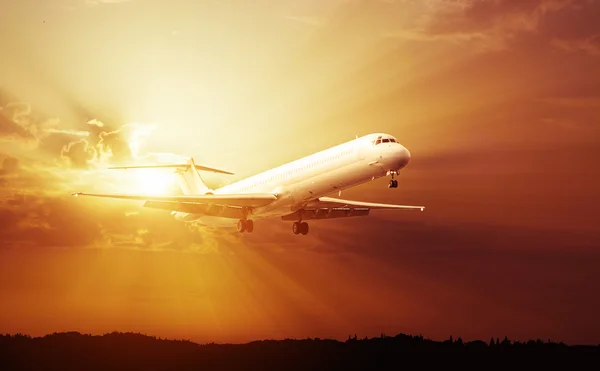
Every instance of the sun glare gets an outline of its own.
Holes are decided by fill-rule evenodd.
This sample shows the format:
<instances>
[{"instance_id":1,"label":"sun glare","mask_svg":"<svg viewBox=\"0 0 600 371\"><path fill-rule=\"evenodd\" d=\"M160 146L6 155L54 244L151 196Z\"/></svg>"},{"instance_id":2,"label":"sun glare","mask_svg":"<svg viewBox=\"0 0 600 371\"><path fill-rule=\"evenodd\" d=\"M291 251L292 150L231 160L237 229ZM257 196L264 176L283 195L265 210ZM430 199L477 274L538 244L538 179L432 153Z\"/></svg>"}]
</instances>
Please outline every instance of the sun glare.
<instances>
[{"instance_id":1,"label":"sun glare","mask_svg":"<svg viewBox=\"0 0 600 371\"><path fill-rule=\"evenodd\" d=\"M128 124L133 128L130 134L129 142L129 146L131 154L135 158L139 156L140 149L142 142L150 136L156 129L156 124L148 124L132 123Z\"/></svg>"},{"instance_id":2,"label":"sun glare","mask_svg":"<svg viewBox=\"0 0 600 371\"><path fill-rule=\"evenodd\" d=\"M130 188L132 192L150 195L162 195L167 194L169 190L174 184L174 174L168 170L160 169L136 169L132 174Z\"/></svg>"}]
</instances>

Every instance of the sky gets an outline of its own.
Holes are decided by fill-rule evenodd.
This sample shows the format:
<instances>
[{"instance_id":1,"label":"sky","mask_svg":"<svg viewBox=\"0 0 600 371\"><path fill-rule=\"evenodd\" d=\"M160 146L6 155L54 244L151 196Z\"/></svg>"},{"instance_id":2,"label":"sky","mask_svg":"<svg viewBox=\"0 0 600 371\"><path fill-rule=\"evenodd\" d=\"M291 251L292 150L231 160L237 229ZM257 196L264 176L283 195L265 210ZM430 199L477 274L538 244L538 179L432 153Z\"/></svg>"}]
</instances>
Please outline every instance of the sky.
<instances>
[{"instance_id":1,"label":"sky","mask_svg":"<svg viewBox=\"0 0 600 371\"><path fill-rule=\"evenodd\" d=\"M113 331L129 331L201 342L242 342L261 339L395 335L401 332L436 339L540 338L576 344L600 344L600 231L597 211L600 204L600 0L305 0L208 1L110 0L10 0L0 2L0 327L2 333L25 333L35 336L64 331L100 334ZM109 165L173 162L192 155L199 164L233 171L235 175L205 175L208 184L217 187L371 132L389 132L411 151L412 161L400 174L398 189L388 189L384 178L342 192L345 199L427 206L425 213L381 211L368 217L313 222L309 236L293 236L290 225L275 219L256 222L252 235L177 223L166 211L145 209L136 201L72 198L69 192L178 192L169 172L106 171Z\"/></svg>"}]
</instances>

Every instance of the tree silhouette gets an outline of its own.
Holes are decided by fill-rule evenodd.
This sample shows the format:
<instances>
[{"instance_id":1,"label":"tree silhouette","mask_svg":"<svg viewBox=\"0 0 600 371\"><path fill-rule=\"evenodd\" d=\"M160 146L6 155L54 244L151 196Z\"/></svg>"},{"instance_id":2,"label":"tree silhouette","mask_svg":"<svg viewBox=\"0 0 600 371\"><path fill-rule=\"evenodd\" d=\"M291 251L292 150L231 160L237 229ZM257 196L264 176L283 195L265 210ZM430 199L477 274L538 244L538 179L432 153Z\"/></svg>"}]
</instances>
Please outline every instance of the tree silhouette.
<instances>
[{"instance_id":1,"label":"tree silhouette","mask_svg":"<svg viewBox=\"0 0 600 371\"><path fill-rule=\"evenodd\" d=\"M600 346L568 346L563 343L544 342L539 339L512 343L506 336L498 348L499 340L490 339L489 346L485 341L476 340L465 342L460 336L455 342L424 339L422 335L416 336L401 334L391 337L382 334L377 337L358 340L356 334L346 342L317 338L254 341L246 344L219 344L211 343L200 345L187 340L170 340L140 334L115 332L99 336L70 332L56 333L39 338L21 334L11 335L0 335L0 370L37 370L41 369L66 371L75 370L156 370L177 369L190 370L207 369L218 370L223 369L232 370L255 369L272 370L291 369L319 369L323 367L331 369L331 360L341 369L367 368L372 369L374 365L394 363L410 352L424 353L467 352L489 353L497 361L498 352L522 355L528 352L534 353L538 360L536 366L545 359L552 363L553 357L538 357L542 351L547 356L559 350L562 356L571 356L576 361L591 355L600 360ZM425 357L425 362L439 357Z\"/></svg>"}]
</instances>

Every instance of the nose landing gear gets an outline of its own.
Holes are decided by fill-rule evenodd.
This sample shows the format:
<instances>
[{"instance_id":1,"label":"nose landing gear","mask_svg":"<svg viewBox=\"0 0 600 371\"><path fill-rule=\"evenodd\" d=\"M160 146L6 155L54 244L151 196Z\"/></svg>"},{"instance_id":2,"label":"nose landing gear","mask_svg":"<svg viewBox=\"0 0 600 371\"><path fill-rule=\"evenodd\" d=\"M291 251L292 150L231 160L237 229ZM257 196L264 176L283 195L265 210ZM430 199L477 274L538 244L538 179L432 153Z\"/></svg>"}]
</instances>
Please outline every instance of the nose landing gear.
<instances>
[{"instance_id":1,"label":"nose landing gear","mask_svg":"<svg viewBox=\"0 0 600 371\"><path fill-rule=\"evenodd\" d=\"M394 178L395 175L398 175L398 172L396 171L392 171L388 172L390 173L392 178L389 183L388 188L397 188L398 186L398 181L395 179Z\"/></svg>"}]
</instances>

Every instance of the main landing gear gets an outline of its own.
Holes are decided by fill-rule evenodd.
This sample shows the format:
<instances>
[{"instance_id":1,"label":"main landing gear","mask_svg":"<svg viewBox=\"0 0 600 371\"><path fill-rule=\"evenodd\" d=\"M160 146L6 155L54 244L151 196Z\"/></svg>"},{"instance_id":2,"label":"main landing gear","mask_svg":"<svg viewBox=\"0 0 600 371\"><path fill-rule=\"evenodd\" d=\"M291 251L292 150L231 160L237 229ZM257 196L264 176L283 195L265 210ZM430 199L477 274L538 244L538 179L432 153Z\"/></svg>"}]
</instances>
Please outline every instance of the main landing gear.
<instances>
[{"instance_id":1,"label":"main landing gear","mask_svg":"<svg viewBox=\"0 0 600 371\"><path fill-rule=\"evenodd\" d=\"M391 171L390 173L392 178L389 183L388 188L397 188L398 186L398 181L395 179L394 178L395 175L398 175L398 172L394 171Z\"/></svg>"},{"instance_id":2,"label":"main landing gear","mask_svg":"<svg viewBox=\"0 0 600 371\"><path fill-rule=\"evenodd\" d=\"M238 221L237 228L238 232L242 233L245 232L252 233L254 228L253 221L251 220L242 219Z\"/></svg>"},{"instance_id":3,"label":"main landing gear","mask_svg":"<svg viewBox=\"0 0 600 371\"><path fill-rule=\"evenodd\" d=\"M294 222L292 226L292 230L294 234L298 235L299 234L305 235L308 234L309 230L309 228L308 223L304 222Z\"/></svg>"}]
</instances>

